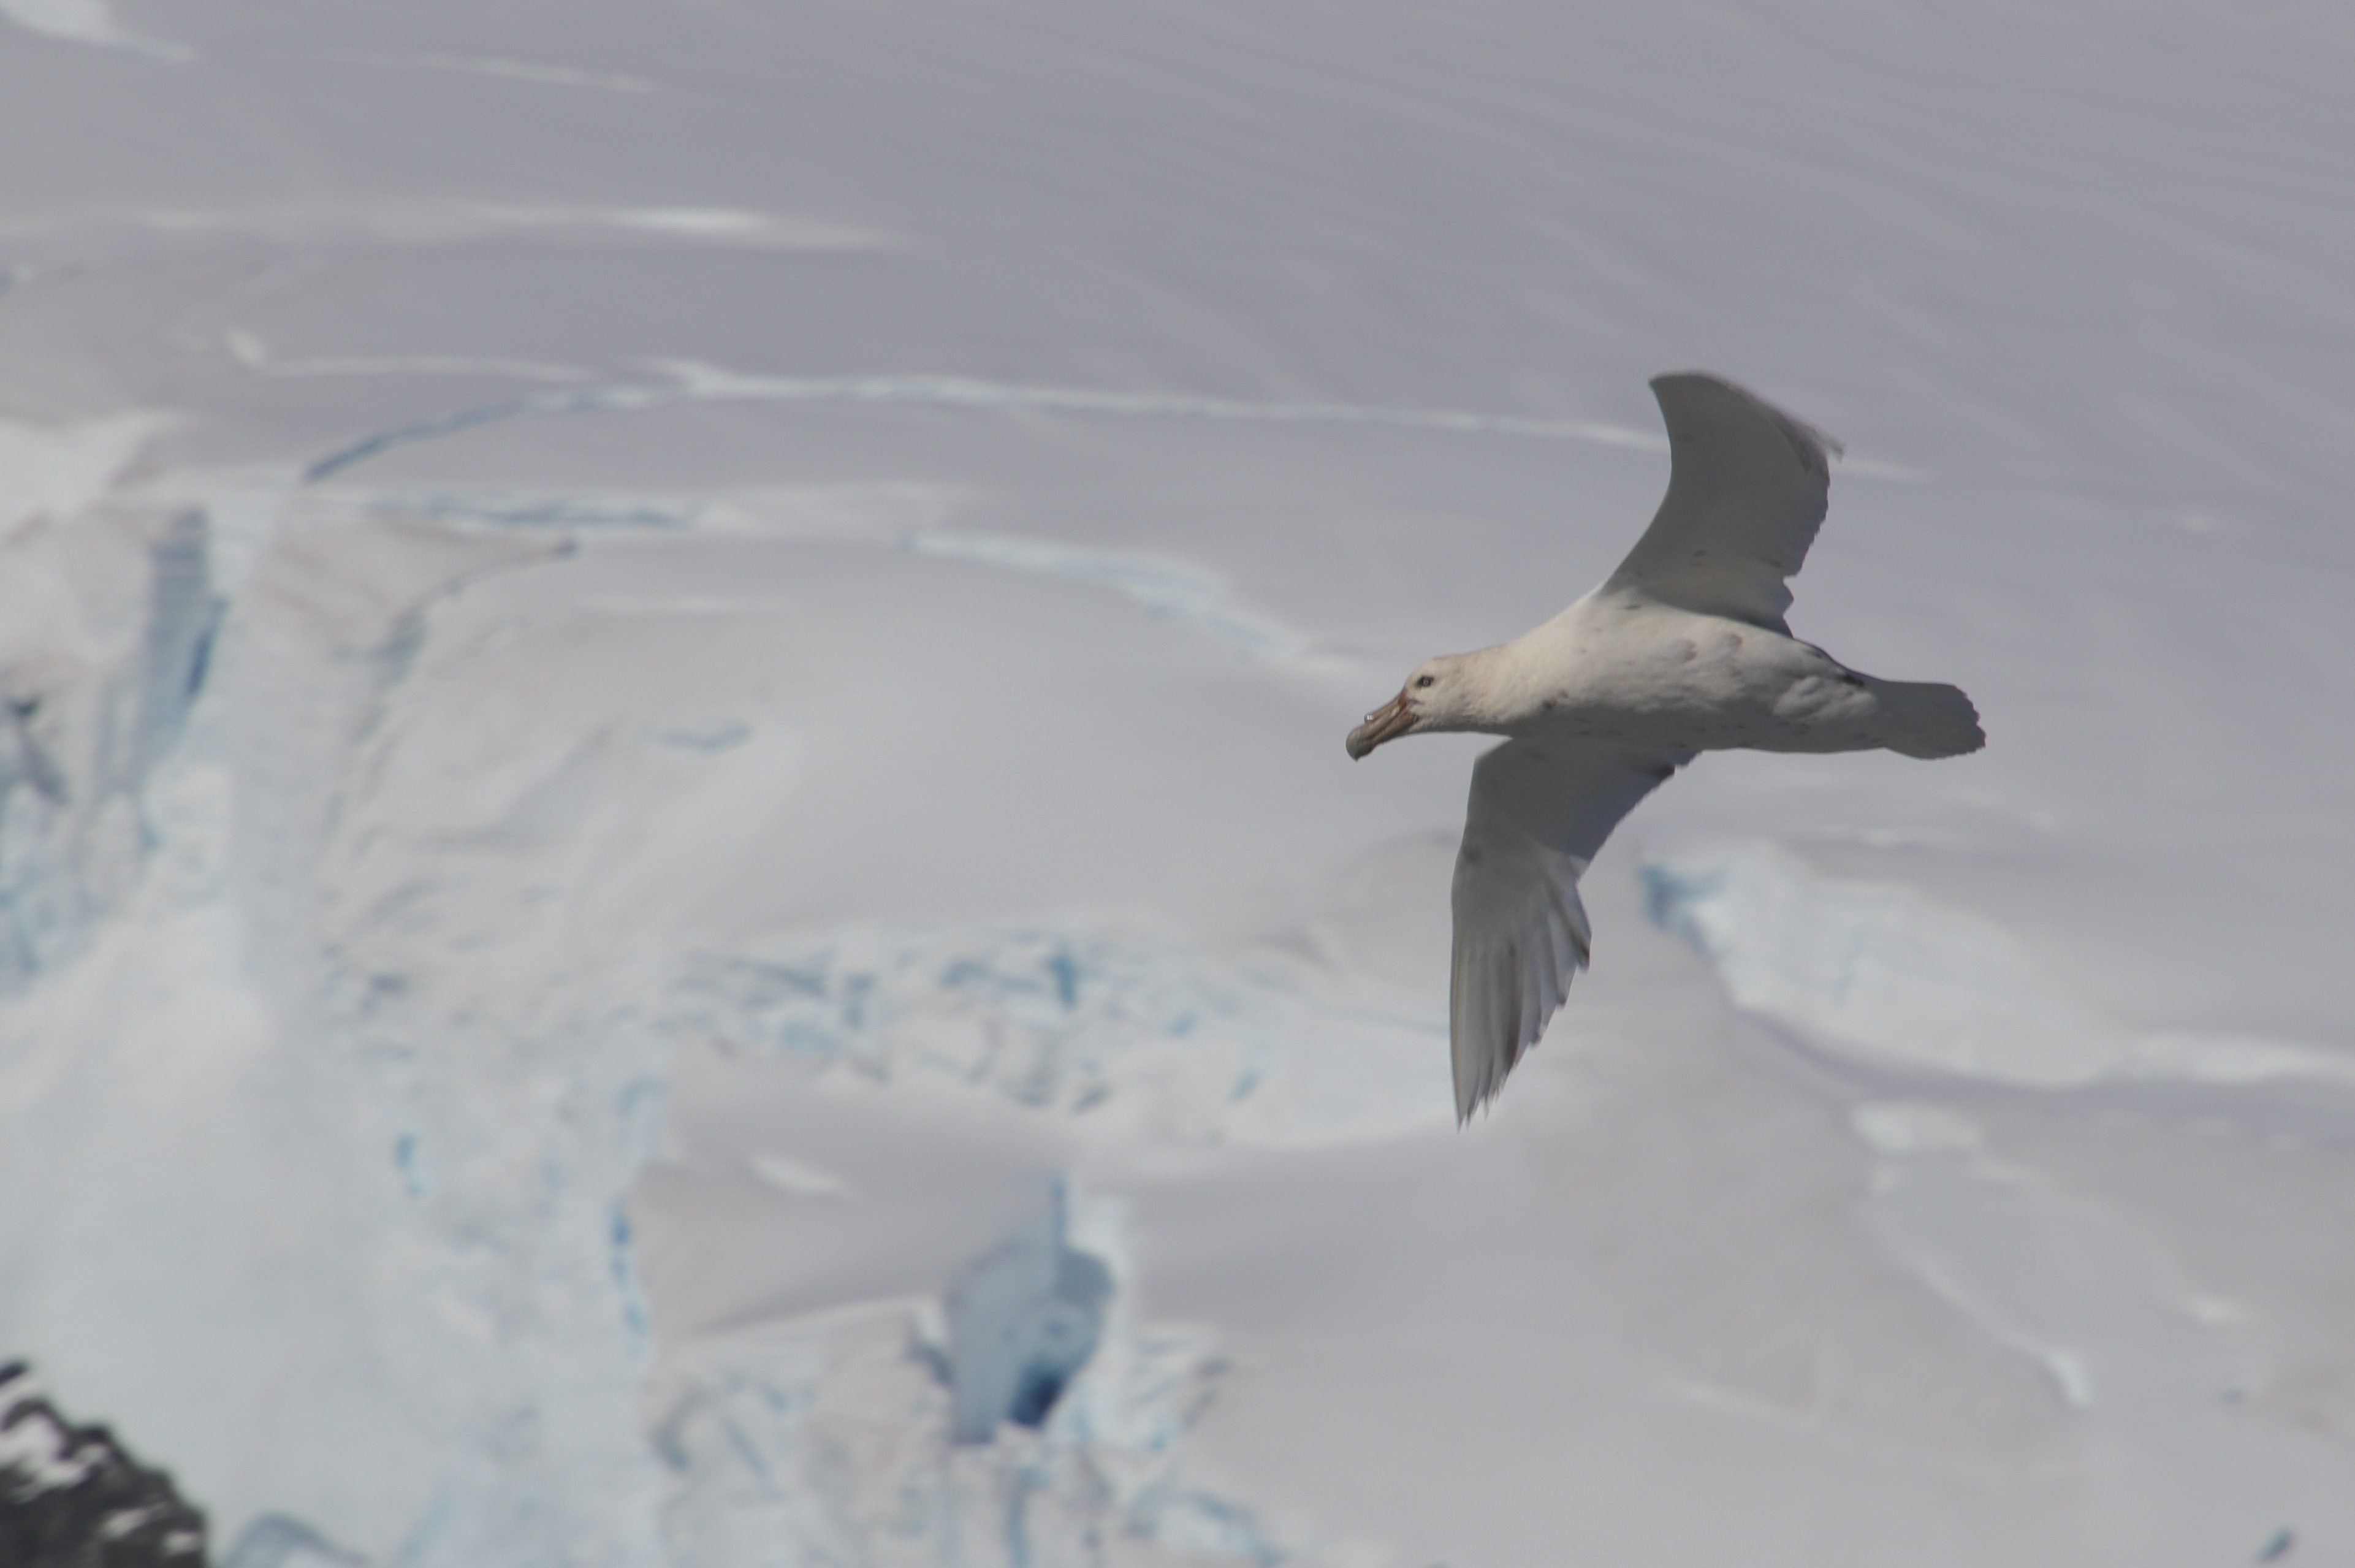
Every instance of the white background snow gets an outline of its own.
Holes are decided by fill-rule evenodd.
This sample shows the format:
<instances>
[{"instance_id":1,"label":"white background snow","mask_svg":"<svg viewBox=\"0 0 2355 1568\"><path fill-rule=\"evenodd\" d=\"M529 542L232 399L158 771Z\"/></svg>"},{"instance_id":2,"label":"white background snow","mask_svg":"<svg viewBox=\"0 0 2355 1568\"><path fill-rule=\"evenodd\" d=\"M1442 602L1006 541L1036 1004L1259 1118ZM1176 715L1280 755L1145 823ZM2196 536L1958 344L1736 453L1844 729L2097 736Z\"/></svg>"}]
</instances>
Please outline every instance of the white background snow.
<instances>
[{"instance_id":1,"label":"white background snow","mask_svg":"<svg viewBox=\"0 0 2355 1568\"><path fill-rule=\"evenodd\" d=\"M2355 14L2343 5L1664 4L501 0L0 0L0 1347L179 1478L247 1568L360 1556L382 1568L799 1568L804 1565L2202 1564L2355 1562ZM1711 755L1636 814L1591 874L1597 965L1490 1117L1454 1128L1444 1064L1445 881L1473 742L1417 741L1351 766L1339 738L1420 657L1516 634L1602 577L1650 515L1667 468L1645 379L1687 366L1736 376L1849 444L1794 623L1860 668L1970 690L1991 743L1966 761ZM1043 1427L955 1444L944 1298L973 1261L1046 1280L1062 1248L1111 1272L1096 1352Z\"/></svg>"}]
</instances>

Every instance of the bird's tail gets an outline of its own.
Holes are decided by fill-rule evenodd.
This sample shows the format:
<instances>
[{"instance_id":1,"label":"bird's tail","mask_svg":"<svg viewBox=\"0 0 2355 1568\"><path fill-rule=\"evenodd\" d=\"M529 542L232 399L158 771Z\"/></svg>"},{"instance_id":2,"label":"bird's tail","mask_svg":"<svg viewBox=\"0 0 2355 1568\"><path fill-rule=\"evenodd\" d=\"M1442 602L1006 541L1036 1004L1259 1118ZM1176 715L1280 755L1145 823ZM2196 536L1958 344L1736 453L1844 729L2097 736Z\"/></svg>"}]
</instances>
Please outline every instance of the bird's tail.
<instances>
[{"instance_id":1,"label":"bird's tail","mask_svg":"<svg viewBox=\"0 0 2355 1568\"><path fill-rule=\"evenodd\" d=\"M1880 702L1881 713L1878 740L1881 746L1917 759L1939 759L1979 751L1986 742L1976 709L1965 693L1955 687L1942 684L1875 681L1870 683Z\"/></svg>"}]
</instances>

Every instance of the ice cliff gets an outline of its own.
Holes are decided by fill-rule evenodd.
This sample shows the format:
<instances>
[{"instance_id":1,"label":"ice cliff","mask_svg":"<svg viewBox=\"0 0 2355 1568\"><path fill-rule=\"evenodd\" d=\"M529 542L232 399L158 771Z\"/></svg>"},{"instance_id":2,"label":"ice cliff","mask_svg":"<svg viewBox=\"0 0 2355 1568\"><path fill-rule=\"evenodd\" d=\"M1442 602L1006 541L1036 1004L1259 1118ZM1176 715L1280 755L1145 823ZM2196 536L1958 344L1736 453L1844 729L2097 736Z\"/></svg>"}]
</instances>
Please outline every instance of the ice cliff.
<instances>
[{"instance_id":1,"label":"ice cliff","mask_svg":"<svg viewBox=\"0 0 2355 1568\"><path fill-rule=\"evenodd\" d=\"M85 946L94 923L121 907L157 837L144 788L180 736L205 682L222 603L211 585L205 513L101 507L81 517L26 518L0 541L0 992L17 990Z\"/></svg>"}]
</instances>

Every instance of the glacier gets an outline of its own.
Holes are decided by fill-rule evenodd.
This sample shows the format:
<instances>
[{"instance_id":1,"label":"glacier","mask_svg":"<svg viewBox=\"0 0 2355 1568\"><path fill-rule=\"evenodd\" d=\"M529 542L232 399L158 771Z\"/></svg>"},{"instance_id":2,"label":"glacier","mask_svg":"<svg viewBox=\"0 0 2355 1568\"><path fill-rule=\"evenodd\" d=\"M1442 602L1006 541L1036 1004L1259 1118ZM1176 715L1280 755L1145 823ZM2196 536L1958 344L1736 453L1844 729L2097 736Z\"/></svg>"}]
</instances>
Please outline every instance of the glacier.
<instances>
[{"instance_id":1,"label":"glacier","mask_svg":"<svg viewBox=\"0 0 2355 1568\"><path fill-rule=\"evenodd\" d=\"M2347 1259L2355 994L2338 952L2355 837L2345 806L2345 399L2350 26L2333 10L1895 14L1806 0L1743 10L1178 6L680 8L69 5L0 5L0 1351L175 1477L229 1568L914 1564L2054 1563L2328 1560L2355 1541ZM1848 439L1821 546L1797 585L1801 630L1973 691L1992 746L1964 763L1711 755L1646 805L1588 875L1596 964L1496 1112L1459 1134L1445 1093L1446 886L1470 741L1352 768L1338 737L1419 656L1529 624L1610 570L1664 476L1643 378L1695 363L1748 380Z\"/></svg>"},{"instance_id":2,"label":"glacier","mask_svg":"<svg viewBox=\"0 0 2355 1568\"><path fill-rule=\"evenodd\" d=\"M326 765L305 747L396 748L406 689L434 676L435 607L477 577L564 556L532 536L450 535L404 520L345 528L262 558L245 577L215 699L187 732L228 600L213 590L203 513L135 528L117 565L145 580L113 668L73 689L96 735L53 789L27 767L17 794L43 811L7 870L54 901L64 880L80 927L53 917L12 1012L16 1090L54 1108L65 1083L129 1069L310 1119L296 1141L263 1133L253 1153L342 1173L306 1221L314 1235L368 1232L379 1238L337 1299L272 1300L268 1280L225 1284L253 1354L281 1353L291 1331L328 1357L361 1352L381 1371L346 1419L410 1425L404 1485L378 1490L326 1450L309 1477L256 1441L268 1482L228 1480L200 1455L191 1464L210 1493L252 1498L231 1560L287 1561L373 1531L403 1563L515 1558L562 1530L570 1561L651 1561L661 1467L630 1413L652 1349L627 1188L660 1140L668 1060L680 1038L723 1039L738 1052L812 1054L861 1079L925 1078L1103 1123L1108 1136L1147 1125L1192 1140L1360 1137L1438 1117L1437 1019L1412 997L1342 987L1300 959L1269 952L1236 962L1144 928L850 930L561 981L522 1016L452 1008L453 975L486 940L416 920L428 891L403 880L379 899L362 897L370 857L365 773L306 810L240 821L236 795L253 780L220 752L290 719L309 731L242 759L303 780ZM435 838L496 880L517 848L547 848L580 752L548 780L529 770L485 801L485 827ZM641 784L666 794L685 770L727 764L768 778L781 759L743 723L666 715L634 741L660 760ZM273 922L345 932L301 982L310 1000L292 1019L269 1017L261 947ZM1060 1459L1023 1458L990 1486L1058 1508L1103 1488L1084 1424ZM1100 1424L1182 1429L1188 1378L1149 1368ZM53 1136L17 1150L52 1185L119 1156L112 1145L76 1151ZM80 805L132 813L140 828L112 863L76 841ZM106 1064L68 1054L82 1019L130 1019ZM239 1221L218 1189L185 1194L193 1240ZM137 1188L64 1204L59 1224L105 1223L106 1202L142 1202ZM356 596L330 574L322 549L360 552L370 586ZM1110 1279L1076 1252L1074 1291L1096 1315ZM224 1248L215 1265L232 1273L258 1263L251 1238ZM1167 1507L1222 1519L1241 1508L1207 1495ZM292 1061L272 1053L290 1023L316 1043ZM354 852L360 890L318 877ZM1167 1336L1112 1360L1167 1361ZM120 885L84 891L66 878L97 870ZM268 1166L220 1186L252 1192ZM253 922L242 937L229 914L240 901ZM602 1473L586 1492L559 1476ZM269 1421L255 1408L207 1419Z\"/></svg>"}]
</instances>

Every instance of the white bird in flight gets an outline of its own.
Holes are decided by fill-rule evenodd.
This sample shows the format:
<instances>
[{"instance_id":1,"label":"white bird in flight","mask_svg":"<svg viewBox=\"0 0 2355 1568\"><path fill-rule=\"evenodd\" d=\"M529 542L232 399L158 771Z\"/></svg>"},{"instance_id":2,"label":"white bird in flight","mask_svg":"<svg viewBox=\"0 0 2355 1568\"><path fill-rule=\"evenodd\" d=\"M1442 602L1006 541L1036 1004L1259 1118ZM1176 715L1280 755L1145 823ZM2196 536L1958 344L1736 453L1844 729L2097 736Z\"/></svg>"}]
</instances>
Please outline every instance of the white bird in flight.
<instances>
[{"instance_id":1,"label":"white bird in flight","mask_svg":"<svg viewBox=\"0 0 2355 1568\"><path fill-rule=\"evenodd\" d=\"M1588 963L1591 933L1577 884L1604 839L1637 803L1702 750L1741 748L1807 753L1886 749L1925 760L1974 752L1985 743L1973 704L1955 686L1883 681L1857 672L1788 632L1786 580L1797 573L1827 510L1830 439L1730 381L1689 371L1652 380L1670 439L1668 490L1651 525L1611 577L1552 619L1503 645L1429 659L1346 740L1353 759L1405 734L1469 731L1508 737L1476 761L1453 887L1452 1056L1460 1120L1490 1099L1562 1005L1572 977Z\"/></svg>"}]
</instances>

